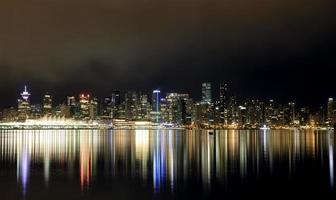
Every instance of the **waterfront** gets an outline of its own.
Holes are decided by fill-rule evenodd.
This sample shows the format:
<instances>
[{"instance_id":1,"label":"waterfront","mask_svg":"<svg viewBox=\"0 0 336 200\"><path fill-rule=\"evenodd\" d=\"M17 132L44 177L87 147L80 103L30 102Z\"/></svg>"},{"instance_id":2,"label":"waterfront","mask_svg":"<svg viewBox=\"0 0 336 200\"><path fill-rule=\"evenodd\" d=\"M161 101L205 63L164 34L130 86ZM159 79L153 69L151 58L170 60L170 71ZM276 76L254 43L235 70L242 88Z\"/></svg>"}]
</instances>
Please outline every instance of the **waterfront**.
<instances>
[{"instance_id":1,"label":"waterfront","mask_svg":"<svg viewBox=\"0 0 336 200\"><path fill-rule=\"evenodd\" d=\"M299 131L289 130L239 131L235 130L221 131L211 134L207 131L195 130L191 131L181 130L0 130L0 191L3 195L1 199L112 199L184 199L188 198L203 199L219 197L228 199L241 198L245 196L263 198L269 198L268 194L286 197L290 195L304 197L327 195L334 197L334 131Z\"/></svg>"}]
</instances>

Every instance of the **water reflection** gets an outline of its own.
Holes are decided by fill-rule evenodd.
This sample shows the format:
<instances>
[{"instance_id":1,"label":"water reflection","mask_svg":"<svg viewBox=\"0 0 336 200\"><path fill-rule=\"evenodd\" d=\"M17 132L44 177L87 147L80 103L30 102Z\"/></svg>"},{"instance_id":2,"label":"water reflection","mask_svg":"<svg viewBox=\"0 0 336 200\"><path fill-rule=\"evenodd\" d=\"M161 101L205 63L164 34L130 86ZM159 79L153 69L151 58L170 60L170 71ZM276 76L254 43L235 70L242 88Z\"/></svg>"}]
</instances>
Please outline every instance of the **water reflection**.
<instances>
[{"instance_id":1,"label":"water reflection","mask_svg":"<svg viewBox=\"0 0 336 200\"><path fill-rule=\"evenodd\" d=\"M213 184L229 185L232 179L244 182L250 178L265 175L271 176L279 171L291 178L295 174L298 163L306 159L313 160L321 165L322 171L327 166L329 183L332 188L334 187L334 139L333 132L295 131L218 131L214 134L210 134L206 131L140 130L133 131L63 130L56 131L52 130L34 131L9 130L0 132L1 164L12 168L16 166L18 185L20 185L24 195L29 189L30 178L34 169L34 176L39 177L40 173L35 173L40 171L43 175L42 179L47 187L54 176L66 177L72 181L74 177L82 190L89 190L100 177L110 180L119 177L128 177L142 182L152 188L154 192L167 191L174 191L177 186L186 184L191 181L195 181L206 190L210 190Z\"/></svg>"}]
</instances>

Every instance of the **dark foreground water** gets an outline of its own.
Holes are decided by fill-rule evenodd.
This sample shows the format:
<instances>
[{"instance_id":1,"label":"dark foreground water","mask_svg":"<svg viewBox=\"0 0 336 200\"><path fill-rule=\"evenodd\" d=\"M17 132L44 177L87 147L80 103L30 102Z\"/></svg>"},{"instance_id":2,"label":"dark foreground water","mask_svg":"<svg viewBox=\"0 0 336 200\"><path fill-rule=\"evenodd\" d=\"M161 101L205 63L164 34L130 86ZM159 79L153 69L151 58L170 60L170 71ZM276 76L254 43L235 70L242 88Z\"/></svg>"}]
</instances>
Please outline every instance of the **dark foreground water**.
<instances>
[{"instance_id":1,"label":"dark foreground water","mask_svg":"<svg viewBox=\"0 0 336 200\"><path fill-rule=\"evenodd\" d=\"M334 132L294 131L219 131L212 136L206 131L148 131L144 130L134 131L52 130L29 131L7 130L0 130L0 199L125 199L240 199L253 198L264 199L298 197L336 197L334 189Z\"/></svg>"}]
</instances>

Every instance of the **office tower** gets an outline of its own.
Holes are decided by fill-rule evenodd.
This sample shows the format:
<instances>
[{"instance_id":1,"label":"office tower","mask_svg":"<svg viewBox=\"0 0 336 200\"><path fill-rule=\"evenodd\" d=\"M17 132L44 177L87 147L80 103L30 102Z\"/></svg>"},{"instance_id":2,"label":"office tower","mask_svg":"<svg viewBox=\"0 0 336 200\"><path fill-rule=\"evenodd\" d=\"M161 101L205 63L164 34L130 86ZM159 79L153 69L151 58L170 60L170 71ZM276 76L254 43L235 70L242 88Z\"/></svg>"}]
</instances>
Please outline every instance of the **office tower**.
<instances>
[{"instance_id":1,"label":"office tower","mask_svg":"<svg viewBox=\"0 0 336 200\"><path fill-rule=\"evenodd\" d=\"M299 119L300 125L307 125L309 122L309 108L307 107L302 107L299 112Z\"/></svg>"},{"instance_id":2,"label":"office tower","mask_svg":"<svg viewBox=\"0 0 336 200\"><path fill-rule=\"evenodd\" d=\"M39 104L33 104L31 105L30 106L30 118L33 119L37 119L41 118L42 114L42 106Z\"/></svg>"},{"instance_id":3,"label":"office tower","mask_svg":"<svg viewBox=\"0 0 336 200\"><path fill-rule=\"evenodd\" d=\"M137 120L138 118L138 111L139 101L137 92L131 91L127 91L125 95L125 115L127 119L132 120Z\"/></svg>"},{"instance_id":4,"label":"office tower","mask_svg":"<svg viewBox=\"0 0 336 200\"><path fill-rule=\"evenodd\" d=\"M166 98L161 98L160 102L161 106L161 121L166 123L170 123L171 122L170 119L170 114L169 103L168 103Z\"/></svg>"},{"instance_id":5,"label":"office tower","mask_svg":"<svg viewBox=\"0 0 336 200\"><path fill-rule=\"evenodd\" d=\"M289 124L285 124L288 125L294 125L295 123L296 117L295 104L294 102L290 102L288 105L289 115Z\"/></svg>"},{"instance_id":6,"label":"office tower","mask_svg":"<svg viewBox=\"0 0 336 200\"><path fill-rule=\"evenodd\" d=\"M266 124L271 126L272 124L273 126L273 122L274 124L276 120L275 111L274 104L275 104L273 99L270 99L267 106L265 108L266 120Z\"/></svg>"},{"instance_id":7,"label":"office tower","mask_svg":"<svg viewBox=\"0 0 336 200\"><path fill-rule=\"evenodd\" d=\"M205 104L201 102L202 103L196 103L194 108L193 120L194 124L200 127L205 127L213 124L214 120L213 109L211 105L207 104Z\"/></svg>"},{"instance_id":8,"label":"office tower","mask_svg":"<svg viewBox=\"0 0 336 200\"><path fill-rule=\"evenodd\" d=\"M229 124L234 124L238 123L237 113L238 109L236 98L235 96L231 96L228 105L228 124L231 125Z\"/></svg>"},{"instance_id":9,"label":"office tower","mask_svg":"<svg viewBox=\"0 0 336 200\"><path fill-rule=\"evenodd\" d=\"M243 105L246 109L246 122L247 127L254 127L252 128L261 127L259 126L263 123L262 118L262 108L261 104L259 100L253 100L247 99L243 104Z\"/></svg>"},{"instance_id":10,"label":"office tower","mask_svg":"<svg viewBox=\"0 0 336 200\"><path fill-rule=\"evenodd\" d=\"M77 104L76 100L74 96L67 96L67 106L69 107L70 117L77 116L75 115L79 116L80 114L80 109L78 103Z\"/></svg>"},{"instance_id":11,"label":"office tower","mask_svg":"<svg viewBox=\"0 0 336 200\"><path fill-rule=\"evenodd\" d=\"M187 94L172 93L168 93L165 99L166 101L166 105L164 118L166 122L173 123L177 124L182 125L186 123L187 113L187 103L189 99L189 95ZM163 114L163 109L162 112Z\"/></svg>"},{"instance_id":12,"label":"office tower","mask_svg":"<svg viewBox=\"0 0 336 200\"><path fill-rule=\"evenodd\" d=\"M90 95L88 94L81 94L79 97L79 102L80 114L80 118L83 119L88 120L90 117Z\"/></svg>"},{"instance_id":13,"label":"office tower","mask_svg":"<svg viewBox=\"0 0 336 200\"><path fill-rule=\"evenodd\" d=\"M185 124L187 125L191 125L192 121L193 112L195 108L195 104L192 98L189 98L185 100L186 110L186 119Z\"/></svg>"},{"instance_id":14,"label":"office tower","mask_svg":"<svg viewBox=\"0 0 336 200\"><path fill-rule=\"evenodd\" d=\"M238 124L241 126L243 126L247 124L247 108L244 106L240 105L239 107L238 105L238 114L237 116L238 120Z\"/></svg>"},{"instance_id":15,"label":"office tower","mask_svg":"<svg viewBox=\"0 0 336 200\"><path fill-rule=\"evenodd\" d=\"M112 98L113 97L106 96L108 97L104 97L102 102L101 105L100 114L103 119L112 119L113 115Z\"/></svg>"},{"instance_id":16,"label":"office tower","mask_svg":"<svg viewBox=\"0 0 336 200\"><path fill-rule=\"evenodd\" d=\"M335 109L334 107L335 103L333 98L329 98L328 100L327 109L327 121L328 125L333 126L333 125L335 122L335 114L334 109Z\"/></svg>"},{"instance_id":17,"label":"office tower","mask_svg":"<svg viewBox=\"0 0 336 200\"><path fill-rule=\"evenodd\" d=\"M211 83L202 83L202 103L205 104L211 104L212 100L212 96Z\"/></svg>"},{"instance_id":18,"label":"office tower","mask_svg":"<svg viewBox=\"0 0 336 200\"><path fill-rule=\"evenodd\" d=\"M120 91L113 91L112 94L111 103L113 107L118 107L121 103Z\"/></svg>"},{"instance_id":19,"label":"office tower","mask_svg":"<svg viewBox=\"0 0 336 200\"><path fill-rule=\"evenodd\" d=\"M18 121L24 121L29 118L30 112L30 104L29 100L30 94L27 90L27 88L25 85L24 90L21 94L22 99L18 99Z\"/></svg>"},{"instance_id":20,"label":"office tower","mask_svg":"<svg viewBox=\"0 0 336 200\"><path fill-rule=\"evenodd\" d=\"M140 101L138 115L138 119L143 120L148 120L149 118L149 107L148 96L145 94L141 93L140 96Z\"/></svg>"},{"instance_id":21,"label":"office tower","mask_svg":"<svg viewBox=\"0 0 336 200\"><path fill-rule=\"evenodd\" d=\"M154 90L153 89L152 98L152 121L156 122L157 123L161 122L160 121L161 110L160 95L160 90L158 89Z\"/></svg>"},{"instance_id":22,"label":"office tower","mask_svg":"<svg viewBox=\"0 0 336 200\"><path fill-rule=\"evenodd\" d=\"M51 95L47 93L47 94L44 95L43 100L43 115L46 116L51 116L52 114L52 97Z\"/></svg>"},{"instance_id":23,"label":"office tower","mask_svg":"<svg viewBox=\"0 0 336 200\"><path fill-rule=\"evenodd\" d=\"M220 96L219 103L218 107L220 116L220 123L224 125L227 125L228 123L228 85L226 83L222 82L221 84L220 82Z\"/></svg>"},{"instance_id":24,"label":"office tower","mask_svg":"<svg viewBox=\"0 0 336 200\"><path fill-rule=\"evenodd\" d=\"M319 125L325 125L326 120L325 119L325 108L322 106L320 106L318 112L317 111L318 121Z\"/></svg>"},{"instance_id":25,"label":"office tower","mask_svg":"<svg viewBox=\"0 0 336 200\"><path fill-rule=\"evenodd\" d=\"M98 115L98 99L96 98L92 98L91 100L90 98L89 109L89 118L92 120L96 120Z\"/></svg>"},{"instance_id":26,"label":"office tower","mask_svg":"<svg viewBox=\"0 0 336 200\"><path fill-rule=\"evenodd\" d=\"M5 107L2 112L1 120L4 122L10 122L15 121L15 118L16 120L18 114L16 108L11 106L12 107Z\"/></svg>"}]
</instances>

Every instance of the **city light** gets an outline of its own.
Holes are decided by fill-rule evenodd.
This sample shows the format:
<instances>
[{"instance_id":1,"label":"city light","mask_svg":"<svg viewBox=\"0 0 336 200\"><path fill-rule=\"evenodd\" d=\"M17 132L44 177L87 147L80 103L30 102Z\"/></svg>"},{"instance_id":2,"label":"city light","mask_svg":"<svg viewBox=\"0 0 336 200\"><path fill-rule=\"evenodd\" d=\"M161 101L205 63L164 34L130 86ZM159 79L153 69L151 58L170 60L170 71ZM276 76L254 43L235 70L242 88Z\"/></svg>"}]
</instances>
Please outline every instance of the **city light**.
<instances>
[{"instance_id":1,"label":"city light","mask_svg":"<svg viewBox=\"0 0 336 200\"><path fill-rule=\"evenodd\" d=\"M102 101L98 98L87 93L80 93L77 100L74 96L68 96L66 102L58 105L53 101L53 96L47 92L43 97L42 104L33 104L30 99L31 94L28 91L26 85L19 99L17 107L6 108L1 112L0 119L0 127L4 129L16 128L19 129L36 129L43 128L60 129L64 128L115 129L159 129L163 128L172 129L259 129L263 130L276 129L318 129L322 130L333 129L336 121L336 104L333 98L328 98L326 109L323 106L317 111L313 113L309 107L299 107L295 102L291 102L284 104L278 103L273 99L265 102L255 99L243 99L238 100L237 96L229 95L229 84L221 82L219 86L219 99L215 99L212 91L213 87L212 83L207 82L201 84L202 99L199 101L194 100L189 93L180 93L172 92L168 93L164 96L159 88L152 91L152 99L149 99L147 94L142 92L127 91L123 102L120 97L120 91L114 91L111 96L104 97Z\"/></svg>"}]
</instances>

